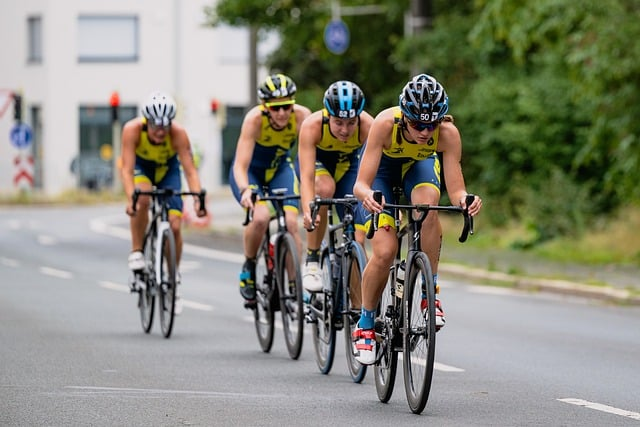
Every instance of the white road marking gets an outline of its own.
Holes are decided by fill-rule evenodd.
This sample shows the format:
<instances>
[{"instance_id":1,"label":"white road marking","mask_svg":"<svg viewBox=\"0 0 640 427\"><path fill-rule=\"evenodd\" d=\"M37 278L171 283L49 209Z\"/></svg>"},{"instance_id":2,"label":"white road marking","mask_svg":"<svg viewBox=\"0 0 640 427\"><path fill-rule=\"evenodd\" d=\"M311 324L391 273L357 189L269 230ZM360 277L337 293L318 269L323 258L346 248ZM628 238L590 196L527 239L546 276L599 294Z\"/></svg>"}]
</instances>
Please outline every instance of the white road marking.
<instances>
[{"instance_id":1,"label":"white road marking","mask_svg":"<svg viewBox=\"0 0 640 427\"><path fill-rule=\"evenodd\" d=\"M213 311L213 306L182 298L183 307L187 307L196 310L209 312ZM126 293L131 293L128 285L123 285L118 283L107 281L102 281L98 283L101 287L106 289Z\"/></svg>"},{"instance_id":2,"label":"white road marking","mask_svg":"<svg viewBox=\"0 0 640 427\"><path fill-rule=\"evenodd\" d=\"M98 284L102 287L106 289L113 290L126 293L130 293L130 287L125 285L120 284L108 281L102 281Z\"/></svg>"},{"instance_id":3,"label":"white road marking","mask_svg":"<svg viewBox=\"0 0 640 427\"><path fill-rule=\"evenodd\" d=\"M626 410L602 404L594 402L590 402L582 399L572 398L562 398L557 400L562 402L584 407L608 413L625 417L630 418L636 420L640 420L640 413Z\"/></svg>"},{"instance_id":4,"label":"white road marking","mask_svg":"<svg viewBox=\"0 0 640 427\"><path fill-rule=\"evenodd\" d=\"M9 258L4 257L0 257L0 262L4 265L10 267L18 267L21 265L20 264L17 260Z\"/></svg>"},{"instance_id":5,"label":"white road marking","mask_svg":"<svg viewBox=\"0 0 640 427\"><path fill-rule=\"evenodd\" d=\"M438 362L434 362L434 369L439 371L446 372L464 372L465 370L461 368L456 367L449 365L443 364Z\"/></svg>"},{"instance_id":6,"label":"white road marking","mask_svg":"<svg viewBox=\"0 0 640 427\"><path fill-rule=\"evenodd\" d=\"M55 237L48 235L38 235L37 238L38 243L44 246L52 246L56 244L57 244L57 240Z\"/></svg>"},{"instance_id":7,"label":"white road marking","mask_svg":"<svg viewBox=\"0 0 640 427\"><path fill-rule=\"evenodd\" d=\"M78 393L95 394L116 393L120 394L122 393L147 395L154 394L183 394L214 397L233 397L233 398L249 396L265 398L274 398L281 399L286 396L279 394L257 394L239 393L210 391L188 390L154 389L127 388L111 387L75 386L65 386L65 389L71 389Z\"/></svg>"},{"instance_id":8,"label":"white road marking","mask_svg":"<svg viewBox=\"0 0 640 427\"><path fill-rule=\"evenodd\" d=\"M61 270L49 267L44 266L39 268L39 271L43 274L54 277L65 279L69 279L73 278L73 273L69 272L70 271Z\"/></svg>"}]
</instances>

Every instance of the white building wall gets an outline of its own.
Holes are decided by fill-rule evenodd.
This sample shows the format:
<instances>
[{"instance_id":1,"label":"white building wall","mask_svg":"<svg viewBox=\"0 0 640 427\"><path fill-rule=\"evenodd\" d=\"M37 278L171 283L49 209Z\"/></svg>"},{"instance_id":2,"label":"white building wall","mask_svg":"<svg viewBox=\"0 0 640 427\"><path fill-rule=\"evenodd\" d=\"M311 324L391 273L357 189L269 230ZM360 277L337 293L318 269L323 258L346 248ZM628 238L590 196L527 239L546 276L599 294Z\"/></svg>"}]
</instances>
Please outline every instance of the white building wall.
<instances>
[{"instance_id":1,"label":"white building wall","mask_svg":"<svg viewBox=\"0 0 640 427\"><path fill-rule=\"evenodd\" d=\"M248 36L245 30L205 27L204 7L212 5L216 0L22 0L0 0L0 29L3 42L0 47L0 89L19 90L23 93L23 120L28 123L30 106L41 106L42 122L43 192L50 196L77 187L77 178L70 170L70 163L79 153L79 106L107 106L111 92L118 91L121 105L140 105L154 89L164 90L175 97L179 107L177 120L186 126L192 142L203 155L200 172L205 188L214 190L221 185L220 172L222 144L220 121L210 110L211 99L216 98L223 104L242 106L250 103ZM87 15L136 15L139 23L139 61L130 63L79 63L78 58L78 16ZM18 191L12 180L15 172L14 158L21 152L9 144L9 132L13 122L13 106L12 102L0 119L0 194L10 194ZM28 64L27 20L28 16L42 16L43 60L41 64Z\"/></svg>"}]
</instances>

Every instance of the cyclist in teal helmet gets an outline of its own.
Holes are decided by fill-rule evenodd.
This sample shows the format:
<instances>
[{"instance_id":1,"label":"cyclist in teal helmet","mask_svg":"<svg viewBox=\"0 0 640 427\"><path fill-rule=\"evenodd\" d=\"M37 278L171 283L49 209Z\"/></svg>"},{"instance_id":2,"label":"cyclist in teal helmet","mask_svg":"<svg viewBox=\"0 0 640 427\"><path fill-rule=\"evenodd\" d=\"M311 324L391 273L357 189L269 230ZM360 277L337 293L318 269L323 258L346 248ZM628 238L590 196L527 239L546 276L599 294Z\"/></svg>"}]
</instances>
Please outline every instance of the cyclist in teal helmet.
<instances>
[{"instance_id":1,"label":"cyclist in teal helmet","mask_svg":"<svg viewBox=\"0 0 640 427\"><path fill-rule=\"evenodd\" d=\"M311 114L301 126L298 156L300 168L301 194L301 203L305 228L309 229L312 223L316 225L315 230L307 233L307 256L303 268L303 285L307 291L313 292L322 291L319 263L319 251L326 228L327 220L327 208L322 209L316 218L310 218L309 202L316 196L324 198L342 197L346 194L352 194L357 171L361 148L366 140L374 118L364 110L365 98L363 91L352 81L341 80L331 84L325 92L323 100L324 108ZM356 234L357 240L364 244L364 228L361 224ZM343 210L339 209L340 218ZM361 300L357 294L356 301Z\"/></svg>"}]
</instances>

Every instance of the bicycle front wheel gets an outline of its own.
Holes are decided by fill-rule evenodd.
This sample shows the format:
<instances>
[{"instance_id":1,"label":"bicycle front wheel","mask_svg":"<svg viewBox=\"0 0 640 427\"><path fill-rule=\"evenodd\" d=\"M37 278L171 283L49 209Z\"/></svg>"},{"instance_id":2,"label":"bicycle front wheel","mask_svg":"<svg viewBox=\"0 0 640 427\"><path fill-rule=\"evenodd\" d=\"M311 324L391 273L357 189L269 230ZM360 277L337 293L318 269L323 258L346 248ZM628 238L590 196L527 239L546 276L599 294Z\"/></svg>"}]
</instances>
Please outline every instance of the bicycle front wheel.
<instances>
[{"instance_id":1,"label":"bicycle front wheel","mask_svg":"<svg viewBox=\"0 0 640 427\"><path fill-rule=\"evenodd\" d=\"M360 317L361 309L361 286L363 273L366 262L366 258L364 250L358 242L352 242L348 252L343 258L342 298L343 304L342 311L343 317L346 359L349 372L352 378L355 383L361 383L366 376L367 366L359 363L355 358L353 350L353 331L357 328L357 324Z\"/></svg>"},{"instance_id":2,"label":"bicycle front wheel","mask_svg":"<svg viewBox=\"0 0 640 427\"><path fill-rule=\"evenodd\" d=\"M292 359L298 359L301 352L303 339L304 315L302 293L302 282L301 278L299 257L294 238L289 233L285 233L278 241L279 246L277 251L278 257L278 287L280 298L280 303L285 340L289 354Z\"/></svg>"},{"instance_id":3,"label":"bicycle front wheel","mask_svg":"<svg viewBox=\"0 0 640 427\"><path fill-rule=\"evenodd\" d=\"M389 282L395 278L391 273L382 295L376 315L376 333L381 334L382 340L378 348L378 360L374 368L374 374L377 394L380 401L387 404L393 393L397 371L398 351L395 344L397 339L396 334L398 332L395 326L399 319L398 308L395 302L395 295L392 294L392 288Z\"/></svg>"},{"instance_id":4,"label":"bicycle front wheel","mask_svg":"<svg viewBox=\"0 0 640 427\"><path fill-rule=\"evenodd\" d=\"M274 300L273 295L278 293L274 285L275 281L274 272L274 262L271 254L269 254L268 248L269 242L267 237L265 236L259 248L256 259L256 305L254 309L254 322L258 339L263 352L267 353L271 350L274 336ZM276 299L275 304L279 304Z\"/></svg>"},{"instance_id":5,"label":"bicycle front wheel","mask_svg":"<svg viewBox=\"0 0 640 427\"><path fill-rule=\"evenodd\" d=\"M330 371L333 364L335 353L335 346L336 330L334 322L336 312L335 305L335 301L337 294L337 290L333 290L329 293L325 292L318 292L313 294L309 303L309 315L312 320L312 334L317 365L321 373L327 375ZM329 256L328 249L324 249L320 261L322 280L324 289L332 289L332 276L331 272L332 268L331 262Z\"/></svg>"},{"instance_id":6,"label":"bicycle front wheel","mask_svg":"<svg viewBox=\"0 0 640 427\"><path fill-rule=\"evenodd\" d=\"M149 333L152 327L155 304L155 289L153 286L153 265L155 246L155 234L151 231L145 240L143 251L146 267L146 271L142 273L135 273L135 279L139 292L138 306L140 311L140 316L142 328L145 333Z\"/></svg>"},{"instance_id":7,"label":"bicycle front wheel","mask_svg":"<svg viewBox=\"0 0 640 427\"><path fill-rule=\"evenodd\" d=\"M431 268L427 256L423 253L417 253L408 267L403 302L403 321L405 326L403 336L403 365L405 388L408 403L413 413L420 414L426 405L430 390L432 380L435 355L436 318L435 313L435 290Z\"/></svg>"},{"instance_id":8,"label":"bicycle front wheel","mask_svg":"<svg viewBox=\"0 0 640 427\"><path fill-rule=\"evenodd\" d=\"M164 337L169 338L172 332L174 322L175 312L176 278L176 254L175 239L171 229L168 228L163 231L159 247L162 251L160 270L161 274L161 282L159 287L159 305L161 328Z\"/></svg>"}]
</instances>

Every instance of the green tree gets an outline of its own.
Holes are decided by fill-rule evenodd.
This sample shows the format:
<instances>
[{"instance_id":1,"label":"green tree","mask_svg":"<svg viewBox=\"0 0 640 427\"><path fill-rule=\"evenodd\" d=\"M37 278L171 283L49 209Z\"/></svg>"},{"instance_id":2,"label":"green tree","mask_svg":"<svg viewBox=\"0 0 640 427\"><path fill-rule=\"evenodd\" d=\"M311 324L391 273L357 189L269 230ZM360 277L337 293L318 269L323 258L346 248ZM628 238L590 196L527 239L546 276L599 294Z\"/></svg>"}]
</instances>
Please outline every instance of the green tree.
<instances>
[{"instance_id":1,"label":"green tree","mask_svg":"<svg viewBox=\"0 0 640 427\"><path fill-rule=\"evenodd\" d=\"M395 103L400 89L408 77L407 70L397 71L393 55L395 47L402 38L404 13L408 7L408 0L387 0L378 2L386 7L386 13L366 15L342 16L350 32L350 46L344 54L336 55L328 51L324 43L324 27L332 20L330 2L325 0L220 0L217 4L205 10L210 24L225 23L231 25L250 26L277 31L283 43L268 59L268 66L271 70L284 72L293 78L300 89L299 101L313 109L320 108L323 91L335 80L346 79L356 82L365 92L368 110L374 114L391 103ZM347 2L342 0L340 5L349 7L372 4L371 0L354 0Z\"/></svg>"}]
</instances>

